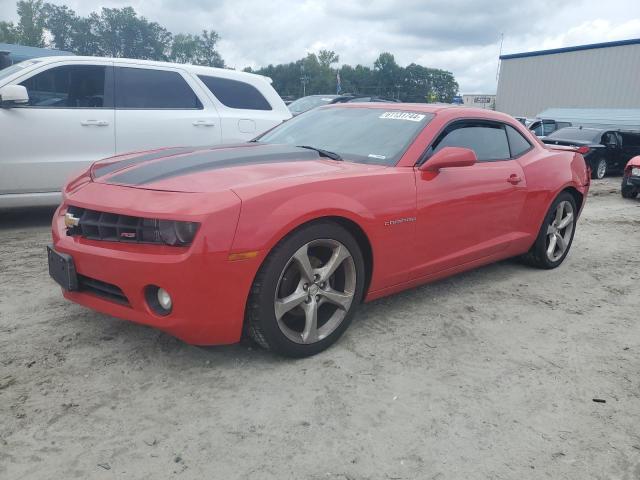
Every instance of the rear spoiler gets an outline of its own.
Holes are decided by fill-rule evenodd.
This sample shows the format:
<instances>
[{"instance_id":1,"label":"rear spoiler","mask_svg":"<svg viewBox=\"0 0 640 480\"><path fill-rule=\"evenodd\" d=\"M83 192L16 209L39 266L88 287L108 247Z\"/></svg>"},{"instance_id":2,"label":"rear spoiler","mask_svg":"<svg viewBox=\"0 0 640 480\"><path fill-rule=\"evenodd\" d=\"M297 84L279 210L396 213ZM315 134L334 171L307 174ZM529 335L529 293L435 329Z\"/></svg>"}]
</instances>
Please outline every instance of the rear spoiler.
<instances>
[{"instance_id":1,"label":"rear spoiler","mask_svg":"<svg viewBox=\"0 0 640 480\"><path fill-rule=\"evenodd\" d=\"M562 145L548 144L544 143L544 146L551 150L568 151L576 152L577 153L584 154L589 153L590 147L586 146L570 146Z\"/></svg>"}]
</instances>

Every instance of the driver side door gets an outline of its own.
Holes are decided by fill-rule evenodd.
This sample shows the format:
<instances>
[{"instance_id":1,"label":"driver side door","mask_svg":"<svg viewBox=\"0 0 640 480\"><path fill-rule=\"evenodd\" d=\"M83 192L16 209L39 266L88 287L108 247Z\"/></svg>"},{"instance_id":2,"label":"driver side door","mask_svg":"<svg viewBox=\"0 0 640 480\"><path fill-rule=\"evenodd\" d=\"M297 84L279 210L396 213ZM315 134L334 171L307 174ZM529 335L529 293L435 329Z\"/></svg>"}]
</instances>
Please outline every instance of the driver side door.
<instances>
[{"instance_id":1,"label":"driver side door","mask_svg":"<svg viewBox=\"0 0 640 480\"><path fill-rule=\"evenodd\" d=\"M517 223L521 216L527 190L523 169L510 148L508 136L515 134L514 141L521 141L520 154L524 154L532 148L531 144L512 127L501 123L481 120L455 121L446 127L426 152L427 161L432 154L445 147L460 147L472 149L477 155L477 161L473 166L443 168L436 172L415 170L417 193L416 252L417 261L411 274L412 278L428 277L499 253L507 249L514 238Z\"/></svg>"}]
</instances>

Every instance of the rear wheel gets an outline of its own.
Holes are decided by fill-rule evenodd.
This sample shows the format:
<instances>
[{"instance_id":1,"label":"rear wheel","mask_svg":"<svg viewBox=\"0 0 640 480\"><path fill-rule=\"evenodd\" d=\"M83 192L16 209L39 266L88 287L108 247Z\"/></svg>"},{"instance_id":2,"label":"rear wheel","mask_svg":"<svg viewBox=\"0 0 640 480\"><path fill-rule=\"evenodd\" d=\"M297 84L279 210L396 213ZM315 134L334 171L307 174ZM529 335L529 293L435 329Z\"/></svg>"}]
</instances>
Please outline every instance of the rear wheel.
<instances>
[{"instance_id":1,"label":"rear wheel","mask_svg":"<svg viewBox=\"0 0 640 480\"><path fill-rule=\"evenodd\" d=\"M247 306L246 324L249 335L261 346L286 356L303 357L315 354L327 348L339 338L349 325L354 313L362 298L364 282L364 262L358 244L347 230L333 222L318 222L296 231L280 242L268 256L255 279Z\"/></svg>"},{"instance_id":2,"label":"rear wheel","mask_svg":"<svg viewBox=\"0 0 640 480\"><path fill-rule=\"evenodd\" d=\"M607 163L605 158L600 158L594 163L594 167L592 170L592 179L602 179L606 176L608 169Z\"/></svg>"},{"instance_id":3,"label":"rear wheel","mask_svg":"<svg viewBox=\"0 0 640 480\"><path fill-rule=\"evenodd\" d=\"M574 196L567 192L562 192L552 204L543 222L536 240L528 253L523 256L523 260L527 263L538 268L549 269L555 268L563 262L570 249L575 231L577 215L577 209Z\"/></svg>"}]
</instances>

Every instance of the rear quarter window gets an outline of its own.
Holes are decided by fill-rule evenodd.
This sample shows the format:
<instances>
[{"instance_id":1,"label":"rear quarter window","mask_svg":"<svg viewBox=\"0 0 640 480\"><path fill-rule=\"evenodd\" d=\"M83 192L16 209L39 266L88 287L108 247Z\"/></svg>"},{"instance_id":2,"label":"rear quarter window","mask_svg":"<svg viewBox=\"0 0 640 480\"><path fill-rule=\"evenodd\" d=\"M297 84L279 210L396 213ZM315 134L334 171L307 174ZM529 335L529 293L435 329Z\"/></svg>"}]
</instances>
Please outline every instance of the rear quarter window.
<instances>
[{"instance_id":1,"label":"rear quarter window","mask_svg":"<svg viewBox=\"0 0 640 480\"><path fill-rule=\"evenodd\" d=\"M224 105L230 108L252 110L272 110L272 107L259 90L252 85L244 82L225 78L211 76L199 75L199 78L216 98Z\"/></svg>"},{"instance_id":2,"label":"rear quarter window","mask_svg":"<svg viewBox=\"0 0 640 480\"><path fill-rule=\"evenodd\" d=\"M518 157L526 152L532 148L532 146L517 130L510 126L506 124L506 129L512 158Z\"/></svg>"}]
</instances>

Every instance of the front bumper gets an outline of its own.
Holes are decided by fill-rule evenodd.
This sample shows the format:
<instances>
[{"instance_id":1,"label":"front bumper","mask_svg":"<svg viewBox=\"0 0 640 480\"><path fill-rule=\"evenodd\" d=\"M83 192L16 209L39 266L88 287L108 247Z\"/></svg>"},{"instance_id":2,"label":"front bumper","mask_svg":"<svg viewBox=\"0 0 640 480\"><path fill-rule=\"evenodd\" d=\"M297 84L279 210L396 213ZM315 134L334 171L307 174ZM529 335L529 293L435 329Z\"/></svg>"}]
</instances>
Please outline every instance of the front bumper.
<instances>
[{"instance_id":1,"label":"front bumper","mask_svg":"<svg viewBox=\"0 0 640 480\"><path fill-rule=\"evenodd\" d=\"M629 175L623 177L623 183L626 185L630 186L634 186L640 188L640 176L635 176Z\"/></svg>"},{"instance_id":2,"label":"front bumper","mask_svg":"<svg viewBox=\"0 0 640 480\"><path fill-rule=\"evenodd\" d=\"M238 261L229 261L229 247L213 246L212 234L206 231L200 232L190 247L174 247L150 244L134 244L95 240L66 235L63 213L66 207L61 206L54 217L52 226L53 246L56 251L70 255L79 276L112 285L120 289L127 301L118 301L88 289L77 291L63 291L64 297L74 302L108 315L157 328L191 344L202 345L226 344L238 342L241 337L245 306L249 291L260 262L260 258ZM171 313L165 316L156 313L147 303L144 290L149 284L163 288L169 292L173 301ZM228 217L237 219L237 212L232 207Z\"/></svg>"}]
</instances>

